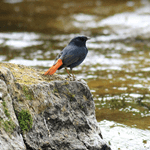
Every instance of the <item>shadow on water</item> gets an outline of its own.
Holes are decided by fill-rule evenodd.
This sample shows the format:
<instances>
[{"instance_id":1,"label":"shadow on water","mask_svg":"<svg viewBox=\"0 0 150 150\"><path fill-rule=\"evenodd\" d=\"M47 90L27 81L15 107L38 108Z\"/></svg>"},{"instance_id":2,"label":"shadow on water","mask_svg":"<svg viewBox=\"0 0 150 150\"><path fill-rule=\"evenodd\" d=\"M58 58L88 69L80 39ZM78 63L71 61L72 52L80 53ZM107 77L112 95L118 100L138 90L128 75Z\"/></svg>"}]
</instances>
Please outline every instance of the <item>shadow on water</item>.
<instances>
[{"instance_id":1,"label":"shadow on water","mask_svg":"<svg viewBox=\"0 0 150 150\"><path fill-rule=\"evenodd\" d=\"M123 0L74 0L70 1L66 0L57 0L53 1L45 0L40 0L36 1L32 0L2 0L0 3L0 61L26 65L38 68L45 70L53 64L53 60L56 56L67 44L70 40L72 38L79 34L84 34L93 38L86 43L89 50L88 55L83 64L75 68L74 71L78 78L84 78L88 83L94 98L96 106L96 115L98 121L106 120L113 121L127 125L131 127L150 130L150 58L150 46L149 42L150 38L150 24L148 20L150 20L150 5L148 1L131 0L133 1ZM61 70L56 73L66 75L65 70Z\"/></svg>"}]
</instances>

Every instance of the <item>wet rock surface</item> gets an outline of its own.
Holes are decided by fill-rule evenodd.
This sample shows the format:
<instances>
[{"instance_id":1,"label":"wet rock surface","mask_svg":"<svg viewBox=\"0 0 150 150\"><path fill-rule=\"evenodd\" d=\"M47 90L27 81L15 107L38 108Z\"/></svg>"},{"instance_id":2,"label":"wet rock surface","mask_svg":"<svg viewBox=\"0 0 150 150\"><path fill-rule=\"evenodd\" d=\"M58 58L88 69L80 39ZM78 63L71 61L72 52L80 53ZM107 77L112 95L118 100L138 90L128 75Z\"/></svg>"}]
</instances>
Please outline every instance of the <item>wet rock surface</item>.
<instances>
[{"instance_id":1,"label":"wet rock surface","mask_svg":"<svg viewBox=\"0 0 150 150\"><path fill-rule=\"evenodd\" d=\"M0 138L0 147L4 147L4 144L6 149L28 149L59 150L73 150L77 149L88 150L93 150L110 149L102 138L102 135L95 117L95 107L93 99L90 91L86 83L82 81L70 81L60 76L56 75L52 77L42 75L43 73L42 71L19 65L10 64L6 63L0 63L0 110L1 116L0 125L1 125L0 129L1 133ZM10 121L9 125L6 131L6 121Z\"/></svg>"}]
</instances>

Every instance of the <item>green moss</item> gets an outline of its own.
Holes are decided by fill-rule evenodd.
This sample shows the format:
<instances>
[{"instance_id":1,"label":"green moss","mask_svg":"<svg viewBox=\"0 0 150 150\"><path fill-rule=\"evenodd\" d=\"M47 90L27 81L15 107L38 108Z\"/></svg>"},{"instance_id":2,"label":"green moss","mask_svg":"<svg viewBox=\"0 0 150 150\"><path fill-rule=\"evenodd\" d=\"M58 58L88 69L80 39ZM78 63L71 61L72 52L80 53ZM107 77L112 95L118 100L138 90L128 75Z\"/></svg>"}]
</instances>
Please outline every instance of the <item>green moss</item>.
<instances>
[{"instance_id":1,"label":"green moss","mask_svg":"<svg viewBox=\"0 0 150 150\"><path fill-rule=\"evenodd\" d=\"M82 105L80 105L80 108L83 109L85 107Z\"/></svg>"},{"instance_id":2,"label":"green moss","mask_svg":"<svg viewBox=\"0 0 150 150\"><path fill-rule=\"evenodd\" d=\"M9 118L10 118L10 113L8 111L8 107L7 109L6 102L4 100L2 103L5 115Z\"/></svg>"},{"instance_id":3,"label":"green moss","mask_svg":"<svg viewBox=\"0 0 150 150\"><path fill-rule=\"evenodd\" d=\"M66 81L61 85L69 85L69 83L70 82Z\"/></svg>"},{"instance_id":4,"label":"green moss","mask_svg":"<svg viewBox=\"0 0 150 150\"><path fill-rule=\"evenodd\" d=\"M25 131L29 131L32 127L33 123L32 117L28 110L21 110L18 115L18 119L20 127L23 132Z\"/></svg>"},{"instance_id":5,"label":"green moss","mask_svg":"<svg viewBox=\"0 0 150 150\"><path fill-rule=\"evenodd\" d=\"M8 133L12 133L16 125L15 124L12 120L10 116L10 113L9 112L5 101L2 102L4 112L5 114L8 118L8 120L4 121L3 118L0 118L0 127L3 127L6 132Z\"/></svg>"},{"instance_id":6,"label":"green moss","mask_svg":"<svg viewBox=\"0 0 150 150\"><path fill-rule=\"evenodd\" d=\"M8 109L5 109L4 111L7 117L10 118L10 112L9 114Z\"/></svg>"},{"instance_id":7,"label":"green moss","mask_svg":"<svg viewBox=\"0 0 150 150\"><path fill-rule=\"evenodd\" d=\"M4 130L9 133L12 133L15 127L16 126L14 122L10 119L11 120L4 121L3 124Z\"/></svg>"},{"instance_id":8,"label":"green moss","mask_svg":"<svg viewBox=\"0 0 150 150\"><path fill-rule=\"evenodd\" d=\"M10 119L6 121L4 121L1 117L0 120L0 128L2 128L2 126L7 133L12 133L13 132L15 127L16 127L15 123L11 120L13 119Z\"/></svg>"},{"instance_id":9,"label":"green moss","mask_svg":"<svg viewBox=\"0 0 150 150\"><path fill-rule=\"evenodd\" d=\"M71 101L74 100L75 96L75 94L71 94L73 93L69 92L69 89L66 88L67 92L67 94L70 98Z\"/></svg>"},{"instance_id":10,"label":"green moss","mask_svg":"<svg viewBox=\"0 0 150 150\"><path fill-rule=\"evenodd\" d=\"M4 100L2 103L3 107L6 107L6 102Z\"/></svg>"},{"instance_id":11,"label":"green moss","mask_svg":"<svg viewBox=\"0 0 150 150\"><path fill-rule=\"evenodd\" d=\"M67 94L69 95L71 99L69 100L73 100L75 98L75 94L69 93Z\"/></svg>"},{"instance_id":12,"label":"green moss","mask_svg":"<svg viewBox=\"0 0 150 150\"><path fill-rule=\"evenodd\" d=\"M56 93L58 93L58 89L54 88L53 92Z\"/></svg>"},{"instance_id":13,"label":"green moss","mask_svg":"<svg viewBox=\"0 0 150 150\"><path fill-rule=\"evenodd\" d=\"M27 100L31 100L34 99L33 93L27 88L29 87L23 86L23 91Z\"/></svg>"},{"instance_id":14,"label":"green moss","mask_svg":"<svg viewBox=\"0 0 150 150\"><path fill-rule=\"evenodd\" d=\"M0 127L2 127L2 122L3 120L0 116Z\"/></svg>"}]
</instances>

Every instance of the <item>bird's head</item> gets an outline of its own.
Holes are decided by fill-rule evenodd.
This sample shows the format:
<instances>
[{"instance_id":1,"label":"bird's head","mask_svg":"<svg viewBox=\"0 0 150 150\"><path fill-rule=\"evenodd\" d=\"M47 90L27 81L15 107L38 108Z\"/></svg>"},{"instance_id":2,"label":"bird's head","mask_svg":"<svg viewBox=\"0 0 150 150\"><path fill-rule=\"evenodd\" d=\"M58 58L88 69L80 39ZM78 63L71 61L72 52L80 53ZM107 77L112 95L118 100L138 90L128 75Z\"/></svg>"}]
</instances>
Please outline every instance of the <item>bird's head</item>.
<instances>
[{"instance_id":1,"label":"bird's head","mask_svg":"<svg viewBox=\"0 0 150 150\"><path fill-rule=\"evenodd\" d=\"M74 38L70 41L69 45L70 44L73 44L79 46L85 46L86 41L89 39L88 37L84 36L78 36Z\"/></svg>"}]
</instances>

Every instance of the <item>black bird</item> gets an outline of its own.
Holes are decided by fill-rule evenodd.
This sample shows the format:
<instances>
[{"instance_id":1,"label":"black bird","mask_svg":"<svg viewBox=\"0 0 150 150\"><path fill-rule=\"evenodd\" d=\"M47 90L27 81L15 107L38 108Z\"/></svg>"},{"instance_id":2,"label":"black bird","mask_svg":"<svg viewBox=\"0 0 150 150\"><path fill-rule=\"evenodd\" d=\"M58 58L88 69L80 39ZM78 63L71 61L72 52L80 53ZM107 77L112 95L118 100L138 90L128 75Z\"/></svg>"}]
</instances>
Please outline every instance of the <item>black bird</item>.
<instances>
[{"instance_id":1,"label":"black bird","mask_svg":"<svg viewBox=\"0 0 150 150\"><path fill-rule=\"evenodd\" d=\"M81 64L84 60L87 55L88 51L88 49L86 47L86 42L89 38L85 36L78 36L74 38L70 41L70 42L60 53L56 58L53 66L46 72L45 73L44 75L52 75L56 72L57 68L58 70L64 68L66 69L67 73L71 76L68 70L67 71L67 67L69 67L71 71L72 74L72 69L77 66Z\"/></svg>"}]
</instances>

